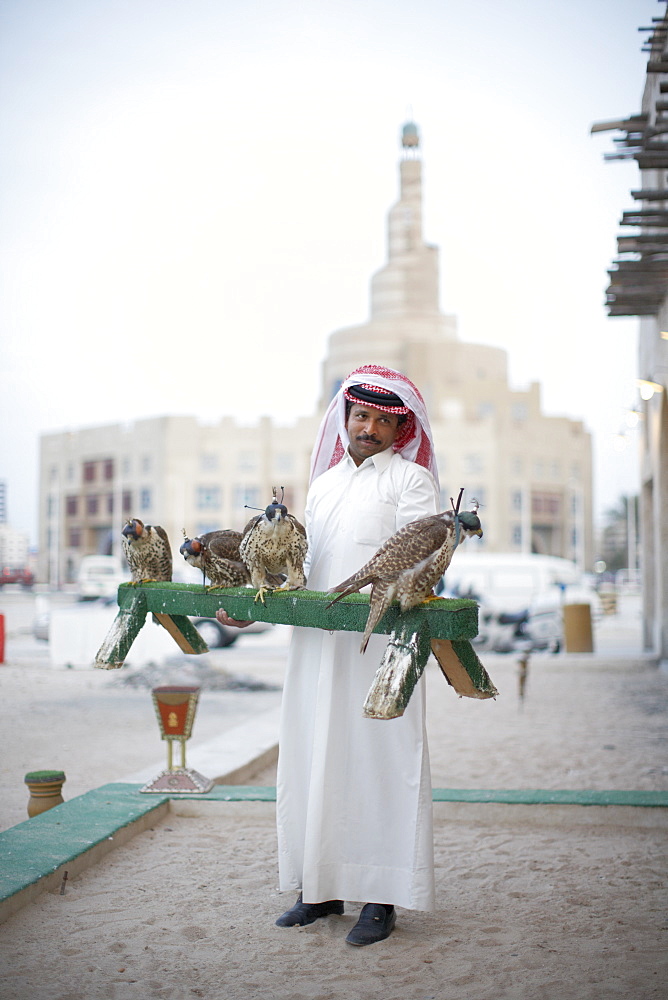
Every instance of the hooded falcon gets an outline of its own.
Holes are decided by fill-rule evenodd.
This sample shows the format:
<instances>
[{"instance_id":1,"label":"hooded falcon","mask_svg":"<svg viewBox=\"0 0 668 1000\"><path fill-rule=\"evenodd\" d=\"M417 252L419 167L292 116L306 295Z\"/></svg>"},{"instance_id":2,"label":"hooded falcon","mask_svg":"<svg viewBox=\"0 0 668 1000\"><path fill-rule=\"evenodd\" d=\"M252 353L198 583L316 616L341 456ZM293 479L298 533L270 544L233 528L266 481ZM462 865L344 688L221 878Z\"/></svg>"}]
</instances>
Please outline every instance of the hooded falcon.
<instances>
[{"instance_id":1,"label":"hooded falcon","mask_svg":"<svg viewBox=\"0 0 668 1000\"><path fill-rule=\"evenodd\" d=\"M131 571L131 582L136 585L144 582L171 581L172 573L172 554L167 534L161 526L146 525L138 518L129 519L122 530L122 542L124 553Z\"/></svg>"},{"instance_id":2,"label":"hooded falcon","mask_svg":"<svg viewBox=\"0 0 668 1000\"><path fill-rule=\"evenodd\" d=\"M339 592L330 605L372 583L369 614L363 636L361 652L365 651L370 635L392 602L398 599L402 613L433 596L433 588L448 567L458 544L472 535L482 537L483 533L477 510L459 512L453 505L453 509L410 522L386 540L376 553L361 569L340 584L330 589L330 593Z\"/></svg>"},{"instance_id":3,"label":"hooded falcon","mask_svg":"<svg viewBox=\"0 0 668 1000\"><path fill-rule=\"evenodd\" d=\"M209 532L192 539L186 537L179 550L189 564L201 569L204 577L208 577L213 587L227 587L244 586L250 582L250 576L246 567L240 559L239 548L243 533L229 529L222 529Z\"/></svg>"},{"instance_id":4,"label":"hooded falcon","mask_svg":"<svg viewBox=\"0 0 668 1000\"><path fill-rule=\"evenodd\" d=\"M242 559L249 571L252 584L257 590L255 601L259 600L264 604L264 594L269 590L291 590L304 589L306 582L302 565L308 548L305 528L293 515L289 514L286 505L277 501L277 490L273 489L273 501L263 513L251 519L245 527L239 550ZM287 578L282 586L274 587L266 582L266 574L286 574Z\"/></svg>"}]
</instances>

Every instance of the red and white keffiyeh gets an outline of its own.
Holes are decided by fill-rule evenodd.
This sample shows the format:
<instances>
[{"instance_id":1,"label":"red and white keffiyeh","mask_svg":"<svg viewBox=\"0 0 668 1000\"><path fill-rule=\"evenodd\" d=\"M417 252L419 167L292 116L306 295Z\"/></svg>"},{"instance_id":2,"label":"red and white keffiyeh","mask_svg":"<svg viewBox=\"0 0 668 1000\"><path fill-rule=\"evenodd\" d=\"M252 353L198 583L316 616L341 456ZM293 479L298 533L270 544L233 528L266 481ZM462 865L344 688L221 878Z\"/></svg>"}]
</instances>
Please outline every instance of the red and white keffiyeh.
<instances>
[{"instance_id":1,"label":"red and white keffiyeh","mask_svg":"<svg viewBox=\"0 0 668 1000\"><path fill-rule=\"evenodd\" d=\"M345 426L346 414L346 401L345 390L352 386L361 385L378 388L398 395L409 411L407 419L400 427L398 436L392 447L406 459L421 465L430 471L438 484L438 473L431 430L425 404L420 392L406 376L392 369L377 365L365 365L353 371L343 383L330 404L321 422L312 454L310 482L340 461L349 445L349 437ZM389 412L397 412L396 408L388 408Z\"/></svg>"}]
</instances>

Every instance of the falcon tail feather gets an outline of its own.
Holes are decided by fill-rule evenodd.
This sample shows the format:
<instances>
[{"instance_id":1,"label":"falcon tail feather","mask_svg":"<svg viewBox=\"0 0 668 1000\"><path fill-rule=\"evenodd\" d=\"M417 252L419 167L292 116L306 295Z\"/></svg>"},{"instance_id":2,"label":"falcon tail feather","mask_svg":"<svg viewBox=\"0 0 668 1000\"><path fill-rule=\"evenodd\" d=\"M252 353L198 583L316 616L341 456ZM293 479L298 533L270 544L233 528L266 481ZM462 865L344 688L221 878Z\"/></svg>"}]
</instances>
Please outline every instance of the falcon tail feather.
<instances>
[{"instance_id":1,"label":"falcon tail feather","mask_svg":"<svg viewBox=\"0 0 668 1000\"><path fill-rule=\"evenodd\" d=\"M372 577L364 577L360 579L356 575L349 578L335 588L330 588L329 593L336 593L336 596L329 603L326 607L327 609L344 597L356 592L371 582Z\"/></svg>"}]
</instances>

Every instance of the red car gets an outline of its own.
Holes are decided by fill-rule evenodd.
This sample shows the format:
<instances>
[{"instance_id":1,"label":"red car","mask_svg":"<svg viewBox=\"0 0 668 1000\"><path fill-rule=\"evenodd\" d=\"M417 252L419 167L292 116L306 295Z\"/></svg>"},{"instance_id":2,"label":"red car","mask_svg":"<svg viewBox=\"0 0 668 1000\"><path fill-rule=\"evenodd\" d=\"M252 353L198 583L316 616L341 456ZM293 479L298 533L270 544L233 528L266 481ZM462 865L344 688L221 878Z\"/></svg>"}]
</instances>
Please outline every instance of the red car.
<instances>
[{"instance_id":1,"label":"red car","mask_svg":"<svg viewBox=\"0 0 668 1000\"><path fill-rule=\"evenodd\" d=\"M24 567L19 568L3 567L0 573L0 588L5 584L19 584L24 587L28 588L33 586L34 580L34 574L28 569Z\"/></svg>"}]
</instances>

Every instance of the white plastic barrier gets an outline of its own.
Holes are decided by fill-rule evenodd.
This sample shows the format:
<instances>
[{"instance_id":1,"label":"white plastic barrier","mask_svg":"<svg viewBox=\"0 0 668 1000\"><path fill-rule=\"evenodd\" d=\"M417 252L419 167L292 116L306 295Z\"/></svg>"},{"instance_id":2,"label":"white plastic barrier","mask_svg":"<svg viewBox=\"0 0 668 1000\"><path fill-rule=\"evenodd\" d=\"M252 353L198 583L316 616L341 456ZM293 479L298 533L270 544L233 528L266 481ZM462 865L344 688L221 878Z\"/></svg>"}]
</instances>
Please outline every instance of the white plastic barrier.
<instances>
[{"instance_id":1,"label":"white plastic barrier","mask_svg":"<svg viewBox=\"0 0 668 1000\"><path fill-rule=\"evenodd\" d=\"M49 650L51 666L55 668L87 668L92 667L95 656L118 612L118 607L114 604L97 608L83 604L78 606L52 610L49 631ZM138 668L150 662L159 663L181 653L174 640L163 627L154 623L152 617L148 615L144 626L131 647L124 665Z\"/></svg>"}]
</instances>

